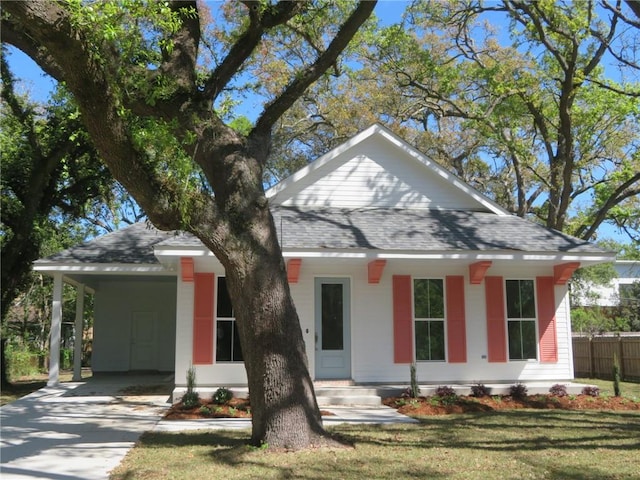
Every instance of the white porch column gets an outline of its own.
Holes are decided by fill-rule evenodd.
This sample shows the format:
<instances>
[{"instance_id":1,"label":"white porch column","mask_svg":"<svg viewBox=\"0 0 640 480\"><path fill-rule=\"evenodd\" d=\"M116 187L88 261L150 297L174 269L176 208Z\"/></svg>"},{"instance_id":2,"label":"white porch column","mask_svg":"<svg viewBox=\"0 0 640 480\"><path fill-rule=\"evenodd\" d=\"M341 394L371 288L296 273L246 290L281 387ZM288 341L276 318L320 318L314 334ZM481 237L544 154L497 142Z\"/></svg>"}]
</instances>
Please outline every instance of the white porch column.
<instances>
[{"instance_id":1,"label":"white porch column","mask_svg":"<svg viewBox=\"0 0 640 480\"><path fill-rule=\"evenodd\" d=\"M59 382L60 343L61 335L62 311L62 298L63 282L62 273L56 273L54 276L52 314L50 337L50 353L48 386L56 386Z\"/></svg>"},{"instance_id":2,"label":"white porch column","mask_svg":"<svg viewBox=\"0 0 640 480\"><path fill-rule=\"evenodd\" d=\"M83 333L84 301L85 293L84 284L77 287L76 306L76 311L74 331L74 366L73 381L82 381L81 368L82 355Z\"/></svg>"}]
</instances>

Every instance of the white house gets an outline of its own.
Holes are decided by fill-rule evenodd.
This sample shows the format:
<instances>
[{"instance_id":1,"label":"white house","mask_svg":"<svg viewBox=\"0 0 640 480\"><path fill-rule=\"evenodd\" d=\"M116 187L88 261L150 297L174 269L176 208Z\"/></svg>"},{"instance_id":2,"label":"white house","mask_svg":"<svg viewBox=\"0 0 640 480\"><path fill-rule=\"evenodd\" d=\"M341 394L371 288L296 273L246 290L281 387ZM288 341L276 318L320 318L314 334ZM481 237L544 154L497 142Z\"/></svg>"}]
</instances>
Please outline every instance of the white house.
<instances>
[{"instance_id":1,"label":"white house","mask_svg":"<svg viewBox=\"0 0 640 480\"><path fill-rule=\"evenodd\" d=\"M618 306L621 301L625 302L636 300L632 298L628 298L631 294L628 288L635 283L640 281L640 261L636 260L616 260L613 265L617 275L606 285L595 285L591 286L591 295L587 298L580 298L580 304L584 306L596 306L611 307Z\"/></svg>"},{"instance_id":2,"label":"white house","mask_svg":"<svg viewBox=\"0 0 640 480\"><path fill-rule=\"evenodd\" d=\"M560 381L573 379L569 305L567 283L575 268L614 260L614 255L585 242L512 215L382 127L375 124L267 191L283 249L291 290L300 318L312 375L316 379L342 379L358 384L408 382L410 362L416 362L419 382L428 383ZM36 262L35 269L53 275L59 287L64 280L95 292L95 317L92 367L95 373L151 370L175 372L176 386L183 386L186 369L195 365L199 386L244 385L246 377L231 304L226 291L224 270L217 258L192 235L161 232L140 223ZM54 300L54 333L60 296L60 287ZM55 332L52 342L55 357Z\"/></svg>"}]
</instances>

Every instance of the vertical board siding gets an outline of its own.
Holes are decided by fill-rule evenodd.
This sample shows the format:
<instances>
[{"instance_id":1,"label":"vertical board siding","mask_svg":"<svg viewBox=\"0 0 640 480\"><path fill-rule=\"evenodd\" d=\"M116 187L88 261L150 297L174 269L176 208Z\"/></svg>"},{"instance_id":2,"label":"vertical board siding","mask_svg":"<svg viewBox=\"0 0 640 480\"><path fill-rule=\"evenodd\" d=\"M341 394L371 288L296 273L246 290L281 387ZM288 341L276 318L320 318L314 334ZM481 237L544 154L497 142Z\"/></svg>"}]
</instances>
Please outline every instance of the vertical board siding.
<instances>
[{"instance_id":1,"label":"vertical board siding","mask_svg":"<svg viewBox=\"0 0 640 480\"><path fill-rule=\"evenodd\" d=\"M467 359L466 327L465 312L464 276L446 276L446 311L447 333L448 359L449 363L466 363Z\"/></svg>"},{"instance_id":2,"label":"vertical board siding","mask_svg":"<svg viewBox=\"0 0 640 480\"><path fill-rule=\"evenodd\" d=\"M556 363L558 360L558 350L556 326L556 320L554 286L554 277L537 277L536 280L538 319L540 361L544 363Z\"/></svg>"},{"instance_id":3,"label":"vertical board siding","mask_svg":"<svg viewBox=\"0 0 640 480\"><path fill-rule=\"evenodd\" d=\"M487 318L488 354L488 362L507 362L506 339L506 320L504 302L503 276L486 276L485 281L486 310Z\"/></svg>"},{"instance_id":4,"label":"vertical board siding","mask_svg":"<svg viewBox=\"0 0 640 480\"><path fill-rule=\"evenodd\" d=\"M413 358L412 299L411 276L405 275L393 275L393 322L394 344L394 363L413 363Z\"/></svg>"},{"instance_id":5,"label":"vertical board siding","mask_svg":"<svg viewBox=\"0 0 640 480\"><path fill-rule=\"evenodd\" d=\"M194 308L193 331L193 364L212 364L214 356L214 315L213 310L214 300L214 273L196 273L194 276Z\"/></svg>"}]
</instances>

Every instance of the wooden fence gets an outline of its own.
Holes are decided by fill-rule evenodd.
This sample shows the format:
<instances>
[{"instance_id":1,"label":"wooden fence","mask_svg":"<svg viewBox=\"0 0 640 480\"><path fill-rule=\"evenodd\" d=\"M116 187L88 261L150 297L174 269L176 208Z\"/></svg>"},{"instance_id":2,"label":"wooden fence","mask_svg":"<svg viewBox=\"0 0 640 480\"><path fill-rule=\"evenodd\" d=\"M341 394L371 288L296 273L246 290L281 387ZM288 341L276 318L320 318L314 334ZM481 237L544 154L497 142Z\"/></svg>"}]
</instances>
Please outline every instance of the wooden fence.
<instances>
[{"instance_id":1,"label":"wooden fence","mask_svg":"<svg viewBox=\"0 0 640 480\"><path fill-rule=\"evenodd\" d=\"M613 379L613 371L614 354L618 357L622 379L630 381L640 381L640 336L609 336L587 337L573 336L573 351L575 376L592 378Z\"/></svg>"}]
</instances>

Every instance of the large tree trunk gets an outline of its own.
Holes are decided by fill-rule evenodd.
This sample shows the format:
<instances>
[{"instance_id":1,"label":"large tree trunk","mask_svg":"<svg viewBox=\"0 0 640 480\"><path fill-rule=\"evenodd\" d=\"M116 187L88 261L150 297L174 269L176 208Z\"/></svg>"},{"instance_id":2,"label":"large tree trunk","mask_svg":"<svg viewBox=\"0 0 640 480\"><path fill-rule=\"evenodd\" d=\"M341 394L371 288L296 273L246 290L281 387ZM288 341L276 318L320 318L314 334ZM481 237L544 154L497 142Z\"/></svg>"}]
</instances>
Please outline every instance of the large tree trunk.
<instances>
[{"instance_id":1,"label":"large tree trunk","mask_svg":"<svg viewBox=\"0 0 640 480\"><path fill-rule=\"evenodd\" d=\"M244 253L242 263L227 271L227 276L241 339L252 407L252 443L258 445L264 442L271 447L294 449L317 445L324 433L321 418L308 368L305 346L299 321L290 293L283 261L276 240L274 224L269 215L268 219L257 220L255 227L266 232L264 244Z\"/></svg>"}]
</instances>

